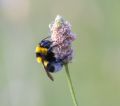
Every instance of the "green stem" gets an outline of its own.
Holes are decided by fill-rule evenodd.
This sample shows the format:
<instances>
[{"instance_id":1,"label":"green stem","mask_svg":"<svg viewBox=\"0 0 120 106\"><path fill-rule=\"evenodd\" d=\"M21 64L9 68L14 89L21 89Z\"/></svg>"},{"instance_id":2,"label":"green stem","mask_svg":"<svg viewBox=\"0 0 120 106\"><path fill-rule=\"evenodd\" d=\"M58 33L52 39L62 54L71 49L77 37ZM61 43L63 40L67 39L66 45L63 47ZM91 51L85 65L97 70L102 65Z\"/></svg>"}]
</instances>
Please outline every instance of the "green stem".
<instances>
[{"instance_id":1,"label":"green stem","mask_svg":"<svg viewBox=\"0 0 120 106\"><path fill-rule=\"evenodd\" d=\"M72 82L69 71L68 66L68 64L65 64L65 67L66 75L69 87L71 94L73 100L74 106L78 106L78 105L75 93L74 88L72 84Z\"/></svg>"}]
</instances>

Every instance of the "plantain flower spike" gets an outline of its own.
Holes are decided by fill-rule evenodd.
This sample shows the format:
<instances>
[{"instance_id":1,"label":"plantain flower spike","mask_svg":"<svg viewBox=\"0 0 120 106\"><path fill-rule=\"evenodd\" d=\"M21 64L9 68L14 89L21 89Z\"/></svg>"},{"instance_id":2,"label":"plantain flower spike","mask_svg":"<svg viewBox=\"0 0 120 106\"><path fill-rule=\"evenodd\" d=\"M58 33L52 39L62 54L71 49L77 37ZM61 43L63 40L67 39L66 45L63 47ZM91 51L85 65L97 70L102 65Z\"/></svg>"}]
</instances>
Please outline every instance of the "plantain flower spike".
<instances>
[{"instance_id":1,"label":"plantain flower spike","mask_svg":"<svg viewBox=\"0 0 120 106\"><path fill-rule=\"evenodd\" d=\"M70 62L71 62L72 58L73 58L73 54L72 43L76 38L76 36L73 32L72 34L71 27L71 26L69 22L64 20L63 17L60 16L60 15L56 15L58 16L54 19L56 20L52 22L49 26L51 34L51 39L53 43L54 49L53 47L53 51L54 53L56 58L58 58L62 60L64 64L66 64Z\"/></svg>"}]
</instances>

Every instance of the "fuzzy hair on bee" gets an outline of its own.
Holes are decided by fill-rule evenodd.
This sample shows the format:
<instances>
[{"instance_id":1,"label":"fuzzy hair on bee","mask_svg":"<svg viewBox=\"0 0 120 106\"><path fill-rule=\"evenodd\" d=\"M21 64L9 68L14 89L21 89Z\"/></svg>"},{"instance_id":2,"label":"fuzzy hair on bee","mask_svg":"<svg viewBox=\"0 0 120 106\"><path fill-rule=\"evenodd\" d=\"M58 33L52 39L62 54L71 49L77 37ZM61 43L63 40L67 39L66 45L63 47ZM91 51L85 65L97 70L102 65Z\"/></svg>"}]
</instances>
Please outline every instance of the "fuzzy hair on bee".
<instances>
[{"instance_id":1,"label":"fuzzy hair on bee","mask_svg":"<svg viewBox=\"0 0 120 106\"><path fill-rule=\"evenodd\" d=\"M53 81L54 80L51 74L49 73L52 73L60 71L62 69L63 65L62 61L58 58L55 57L55 55L52 50L54 47L53 45L52 47L52 44L53 42L47 39L48 37L44 39L36 46L36 51L35 49L36 55L36 59L38 63L42 63L49 78Z\"/></svg>"}]
</instances>

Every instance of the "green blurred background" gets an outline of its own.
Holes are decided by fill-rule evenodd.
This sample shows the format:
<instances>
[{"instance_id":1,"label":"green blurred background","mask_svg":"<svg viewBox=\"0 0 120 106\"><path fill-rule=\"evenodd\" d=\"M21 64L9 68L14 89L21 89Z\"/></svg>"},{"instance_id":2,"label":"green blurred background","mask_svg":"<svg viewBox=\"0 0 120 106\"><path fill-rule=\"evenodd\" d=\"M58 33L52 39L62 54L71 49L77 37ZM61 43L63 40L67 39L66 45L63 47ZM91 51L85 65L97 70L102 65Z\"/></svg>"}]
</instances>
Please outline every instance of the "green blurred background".
<instances>
[{"instance_id":1,"label":"green blurred background","mask_svg":"<svg viewBox=\"0 0 120 106\"><path fill-rule=\"evenodd\" d=\"M69 65L70 72L75 90L79 104L79 106L120 106L120 0L0 0L0 106L73 106L73 104L68 87L68 85L65 77L65 73L64 69L60 72L53 74L55 81L53 82L48 79L41 64L37 64L35 56L35 47L39 41L45 37L49 34L49 30L48 25L53 21L57 14L61 15L72 24L72 30L77 36L77 40L73 44L74 49L75 53L73 61Z\"/></svg>"}]
</instances>

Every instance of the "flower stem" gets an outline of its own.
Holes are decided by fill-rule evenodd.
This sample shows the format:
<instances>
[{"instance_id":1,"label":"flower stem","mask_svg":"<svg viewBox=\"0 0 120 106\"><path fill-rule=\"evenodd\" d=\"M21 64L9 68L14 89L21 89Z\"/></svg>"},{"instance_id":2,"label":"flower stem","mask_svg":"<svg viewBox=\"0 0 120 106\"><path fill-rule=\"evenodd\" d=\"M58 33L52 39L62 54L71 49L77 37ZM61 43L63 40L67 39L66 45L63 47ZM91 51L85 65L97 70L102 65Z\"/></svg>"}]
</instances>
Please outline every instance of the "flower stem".
<instances>
[{"instance_id":1,"label":"flower stem","mask_svg":"<svg viewBox=\"0 0 120 106\"><path fill-rule=\"evenodd\" d=\"M78 105L75 93L74 88L72 84L72 82L69 71L68 66L68 64L65 64L65 67L66 75L69 87L71 94L73 100L74 106L78 106Z\"/></svg>"}]
</instances>

